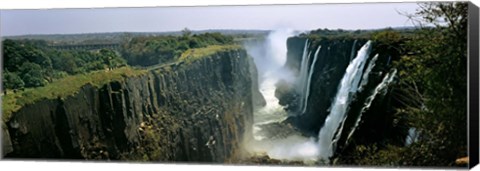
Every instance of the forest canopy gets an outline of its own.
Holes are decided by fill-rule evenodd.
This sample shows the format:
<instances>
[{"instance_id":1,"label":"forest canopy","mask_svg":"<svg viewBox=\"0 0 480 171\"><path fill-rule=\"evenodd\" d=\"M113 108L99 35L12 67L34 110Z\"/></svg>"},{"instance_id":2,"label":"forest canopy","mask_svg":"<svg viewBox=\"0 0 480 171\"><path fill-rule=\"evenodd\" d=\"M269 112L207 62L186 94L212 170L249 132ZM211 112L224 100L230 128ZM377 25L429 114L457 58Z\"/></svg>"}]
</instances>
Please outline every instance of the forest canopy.
<instances>
[{"instance_id":1,"label":"forest canopy","mask_svg":"<svg viewBox=\"0 0 480 171\"><path fill-rule=\"evenodd\" d=\"M56 79L62 78L68 75L84 74L92 71L101 70L109 70L127 65L138 66L148 66L175 61L184 52L189 49L205 47L211 45L233 44L233 36L227 36L217 33L192 34L190 30L184 29L181 36L137 36L123 42L120 49L105 48L101 49L89 49L81 48L68 50L55 48L55 46L51 46L54 42L42 40L21 39L17 40L7 39L3 41L3 56L5 65L3 67L3 78L4 90L12 89L13 90L32 87L38 87L46 85Z\"/></svg>"},{"instance_id":2,"label":"forest canopy","mask_svg":"<svg viewBox=\"0 0 480 171\"><path fill-rule=\"evenodd\" d=\"M125 60L120 57L118 53L110 49L102 49L94 51L80 50L58 50L47 46L45 42L26 40L13 40L7 39L3 41L3 57L4 61L3 72L3 77L4 89L20 89L26 87L37 87L42 86L56 79L71 75L87 73L91 71L117 68L126 64Z\"/></svg>"},{"instance_id":3,"label":"forest canopy","mask_svg":"<svg viewBox=\"0 0 480 171\"><path fill-rule=\"evenodd\" d=\"M174 61L177 58L185 51L189 49L205 47L211 45L218 45L233 44L233 37L224 35L220 33L215 33L193 34L189 29L184 29L182 36L167 36L145 37L135 37L122 45L121 54L127 61L129 65L136 66L147 66Z\"/></svg>"}]
</instances>

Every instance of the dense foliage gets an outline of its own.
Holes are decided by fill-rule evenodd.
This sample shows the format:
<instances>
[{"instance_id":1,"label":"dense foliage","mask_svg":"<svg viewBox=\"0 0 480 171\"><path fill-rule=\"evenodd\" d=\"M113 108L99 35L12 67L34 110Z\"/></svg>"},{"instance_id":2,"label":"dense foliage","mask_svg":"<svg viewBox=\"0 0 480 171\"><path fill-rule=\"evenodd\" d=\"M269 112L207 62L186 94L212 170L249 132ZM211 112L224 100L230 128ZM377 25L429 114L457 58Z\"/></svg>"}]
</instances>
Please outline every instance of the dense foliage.
<instances>
[{"instance_id":1,"label":"dense foliage","mask_svg":"<svg viewBox=\"0 0 480 171\"><path fill-rule=\"evenodd\" d=\"M111 69L125 65L125 61L114 51L109 49L103 49L96 51L72 50L58 50L51 48L41 41L15 40L7 39L3 41L3 56L4 60L3 73L3 83L4 89L18 89L26 87L37 87L42 86L56 79L71 75L90 72L91 71L107 69Z\"/></svg>"},{"instance_id":2,"label":"dense foliage","mask_svg":"<svg viewBox=\"0 0 480 171\"><path fill-rule=\"evenodd\" d=\"M347 30L339 29L333 30L325 28L326 29L319 29L308 32L308 34L303 33L299 35L301 36L305 36L310 38L311 39L340 39L345 38L352 39L368 39L375 38L378 34L391 33L395 32L396 33L400 34L404 37L408 37L413 36L416 30L417 29L409 27L401 28L394 28L388 27L390 28L386 28L374 30Z\"/></svg>"},{"instance_id":3,"label":"dense foliage","mask_svg":"<svg viewBox=\"0 0 480 171\"><path fill-rule=\"evenodd\" d=\"M463 157L467 155L467 78L467 3L430 3L421 5L421 9L418 13L425 21L437 25L434 29L423 30L408 44L414 54L405 56L397 63L400 69L400 84L404 90L401 94L409 96L411 100L404 99L405 106L398 113L408 116L408 122L411 127L415 127L420 133L420 139L406 152L411 155L403 161L410 165L452 165L456 158ZM414 156L419 152L428 156ZM444 20L448 23L438 23Z\"/></svg>"},{"instance_id":4,"label":"dense foliage","mask_svg":"<svg viewBox=\"0 0 480 171\"><path fill-rule=\"evenodd\" d=\"M113 70L115 68L126 65L126 61L117 54L118 52L110 49L90 50L60 50L52 48L46 41L30 40L12 40L8 39L3 42L5 63L3 77L3 84L6 89L15 89L4 96L2 112L4 116L4 120L9 118L10 114L25 105L33 103L37 100L45 98L49 99L67 96L77 91L82 86L86 84L99 85L112 80L118 80L125 76L145 73L146 70L139 70L128 67L124 67ZM233 39L216 33L208 33L201 35L192 35L186 29L184 35L180 37L169 36L142 38L134 39L126 44L131 45L137 45L135 40L145 40L150 46L137 48L150 51L153 47L167 49L165 53L154 53L148 54L154 58L164 55L163 57L174 60L156 62L173 62L194 60L201 55L205 55L228 48L234 48L239 46L228 45L222 46L210 44L232 44ZM167 43L153 45L152 43ZM21 91L16 91L17 89L24 89ZM180 53L178 55L170 52Z\"/></svg>"},{"instance_id":5,"label":"dense foliage","mask_svg":"<svg viewBox=\"0 0 480 171\"><path fill-rule=\"evenodd\" d=\"M392 96L397 103L394 124L398 124L400 128L416 133L411 142L405 145L392 144L387 140L369 144L358 144L352 153L347 157L340 158L339 163L346 164L375 165L389 165L396 166L400 165L415 166L455 166L455 159L467 156L467 26L467 3L461 2L457 3L429 3L419 4L420 8L416 14L409 16L417 21L420 28L401 44L395 44L403 40L400 34L393 32L383 32L373 37L376 41L386 45L390 44L400 49L402 57L393 64L399 70L398 81Z\"/></svg>"},{"instance_id":6,"label":"dense foliage","mask_svg":"<svg viewBox=\"0 0 480 171\"><path fill-rule=\"evenodd\" d=\"M182 36L167 36L145 37L134 37L129 41L122 45L122 56L127 60L129 65L138 66L149 66L161 63L171 62L179 58L182 53L188 49L205 47L211 45L216 45L233 44L233 37L224 35L217 33L192 34L191 30L185 29L183 32Z\"/></svg>"},{"instance_id":7,"label":"dense foliage","mask_svg":"<svg viewBox=\"0 0 480 171\"><path fill-rule=\"evenodd\" d=\"M32 88L27 88L22 91L18 91L9 93L2 98L2 116L4 121L9 119L10 115L14 112L18 110L25 105L32 104L42 99L49 99L64 98L73 94L77 93L84 85L89 84L95 87L100 87L110 82L115 81L119 81L127 77L142 75L148 71L132 68L127 66L119 68L109 71L93 71L86 74L69 75L64 77L65 78L55 80L45 86Z\"/></svg>"}]
</instances>

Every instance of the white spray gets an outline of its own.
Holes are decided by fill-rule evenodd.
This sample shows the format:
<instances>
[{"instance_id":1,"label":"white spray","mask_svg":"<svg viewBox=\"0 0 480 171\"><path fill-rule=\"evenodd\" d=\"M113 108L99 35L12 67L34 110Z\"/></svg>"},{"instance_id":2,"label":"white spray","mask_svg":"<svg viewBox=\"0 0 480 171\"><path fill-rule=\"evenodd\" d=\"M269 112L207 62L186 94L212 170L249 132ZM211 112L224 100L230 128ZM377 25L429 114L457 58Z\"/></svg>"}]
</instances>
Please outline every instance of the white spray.
<instances>
[{"instance_id":1,"label":"white spray","mask_svg":"<svg viewBox=\"0 0 480 171\"><path fill-rule=\"evenodd\" d=\"M247 43L245 45L248 54L254 58L254 61L258 69L260 78L259 85L260 90L266 101L266 106L257 110L254 117L254 121L256 125L271 122L277 122L283 120L287 115L282 106L278 104L278 100L275 96L275 84L281 79L292 82L293 78L293 74L288 70L283 67L286 61L287 48L286 45L286 40L290 37L294 35L292 30L277 30L270 33L264 42L259 42L251 44ZM258 128L254 128L254 130L258 130Z\"/></svg>"},{"instance_id":2,"label":"white spray","mask_svg":"<svg viewBox=\"0 0 480 171\"><path fill-rule=\"evenodd\" d=\"M292 84L296 80L294 75L283 67L286 61L286 54L287 52L286 41L288 37L293 36L293 32L286 30L278 30L270 33L264 44L245 44L248 54L253 57L256 65L259 71L260 79L260 90L266 101L266 105L262 108L255 110L254 115L254 122L253 135L256 141L247 142L246 146L248 151L255 153L265 153L272 158L279 159L293 160L314 161L318 158L318 148L317 143L314 138L309 138L297 135L290 136L283 139L267 140L260 133L261 129L261 125L269 123L282 121L287 117L287 113L283 109L283 107L278 104L278 100L275 96L275 83L282 79ZM308 39L305 43L302 65L308 65L307 56ZM307 81L305 76L303 81ZM303 71L307 75L307 71Z\"/></svg>"}]
</instances>

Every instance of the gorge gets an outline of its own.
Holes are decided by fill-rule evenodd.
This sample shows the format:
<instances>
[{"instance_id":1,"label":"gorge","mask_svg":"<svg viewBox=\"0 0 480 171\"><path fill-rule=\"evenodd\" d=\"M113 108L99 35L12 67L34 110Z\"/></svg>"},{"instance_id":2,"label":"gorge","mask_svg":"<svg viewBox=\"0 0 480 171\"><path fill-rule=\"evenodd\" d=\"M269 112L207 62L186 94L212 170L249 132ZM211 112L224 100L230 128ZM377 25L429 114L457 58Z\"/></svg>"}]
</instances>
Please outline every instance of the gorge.
<instances>
[{"instance_id":1,"label":"gorge","mask_svg":"<svg viewBox=\"0 0 480 171\"><path fill-rule=\"evenodd\" d=\"M391 104L378 99L385 99L389 90L390 84L394 81L396 70L390 67L388 63L392 54L381 50L371 41L363 39L342 38L334 39L310 38L300 35L290 37L286 36L279 44L286 42L283 46L276 46L275 51L288 51L282 56L273 56L263 55L254 48L249 48L247 43L247 49L256 61L263 61L265 57L273 60L279 57L283 59L282 67L272 71L278 74L269 77L268 74L264 74L264 81L259 82L260 86L276 84L267 88L276 93L267 93L261 91L267 102L267 106L256 110L254 118L262 117L269 114L276 113L277 117L268 121L258 122L254 128L257 142L251 143L247 146L253 152L264 153L273 158L284 160L298 160L308 163L321 163L326 164L345 148L351 140L356 130L365 131L373 128L363 127L363 115L376 116L382 113L372 112L370 108L373 104L377 111L383 105L388 108ZM265 42L280 39L272 37L276 34L271 34ZM273 107L268 104L277 102L282 105ZM272 78L279 78L275 84L270 82ZM383 115L388 116L389 111L383 111ZM389 120L379 119L385 122ZM270 113L264 111L269 109ZM253 47L263 47L258 45Z\"/></svg>"},{"instance_id":2,"label":"gorge","mask_svg":"<svg viewBox=\"0 0 480 171\"><path fill-rule=\"evenodd\" d=\"M266 155L271 159L285 161L299 161L305 164L334 164L336 159L353 147L350 142L368 142L371 136L389 134L392 119L391 84L395 81L396 70L391 67L391 59L398 59L398 54L369 39L353 37L328 38L312 34L300 34L287 29L270 32L266 37L243 41L240 45L215 45L185 51L177 61L153 66L133 69L135 74L120 73L119 78L100 84L88 82L73 93L65 96L46 97L23 105L13 111L2 126L4 138L3 153L8 158L101 159L115 160L242 163L249 157Z\"/></svg>"},{"instance_id":3,"label":"gorge","mask_svg":"<svg viewBox=\"0 0 480 171\"><path fill-rule=\"evenodd\" d=\"M66 97L50 99L43 98L31 104L27 104L11 114L2 127L4 132L3 151L7 158L43 158L66 159L113 159L155 161L167 161L226 162L238 156L244 133L249 131L253 118L252 113L253 109L252 96L259 91L252 89L254 83L251 78L256 76L256 72L244 50L236 46L232 48L223 48L209 55L158 67L131 76L122 74L120 78L99 86L87 84L75 93Z\"/></svg>"}]
</instances>

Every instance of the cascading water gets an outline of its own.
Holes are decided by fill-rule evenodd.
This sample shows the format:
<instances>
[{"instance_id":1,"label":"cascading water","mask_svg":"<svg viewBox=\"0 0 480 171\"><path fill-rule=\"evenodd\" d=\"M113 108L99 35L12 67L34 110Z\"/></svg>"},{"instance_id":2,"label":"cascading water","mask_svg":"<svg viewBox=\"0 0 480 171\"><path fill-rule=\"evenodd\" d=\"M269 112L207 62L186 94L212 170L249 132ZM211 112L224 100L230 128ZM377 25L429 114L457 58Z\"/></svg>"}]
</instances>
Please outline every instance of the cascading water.
<instances>
[{"instance_id":1,"label":"cascading water","mask_svg":"<svg viewBox=\"0 0 480 171\"><path fill-rule=\"evenodd\" d=\"M361 84L359 88L360 93L363 89L368 83L368 78L370 74L369 74L375 65L375 63L378 58L378 54L376 54L369 63L369 64L362 78L362 80Z\"/></svg>"},{"instance_id":2,"label":"cascading water","mask_svg":"<svg viewBox=\"0 0 480 171\"><path fill-rule=\"evenodd\" d=\"M303 51L301 64L300 68L300 72L298 76L297 88L297 92L300 94L299 113L297 114L304 114L306 110L308 103L308 99L310 92L310 85L315 66L321 47L321 45L319 45L314 54L312 63L309 66L310 56L311 56L309 51L308 53L308 38L305 43L304 49Z\"/></svg>"},{"instance_id":3,"label":"cascading water","mask_svg":"<svg viewBox=\"0 0 480 171\"><path fill-rule=\"evenodd\" d=\"M356 92L362 92L364 87L368 84L368 78L370 74L370 73L375 65L375 63L378 58L378 54L376 54L369 63L368 66L362 76L360 84L357 89ZM332 141L333 145L332 145L333 147L337 143L338 137L340 137L343 131L343 125L347 117L343 117L345 118L343 119L340 127L339 130L335 136L336 138ZM355 125L351 128L351 132L353 135L353 133L361 119L361 113L360 114L357 119ZM367 103L371 103L373 100L374 99L369 99L372 100L372 101L368 102L368 98L366 103L369 108L369 106L372 104L368 104ZM358 70L360 71L364 70L363 69L363 67ZM355 93L355 89L351 92ZM348 140L351 135L348 135L350 136L346 139ZM355 47L356 42L355 40L354 45ZM365 109L363 107L361 112ZM356 83L353 84L356 85Z\"/></svg>"},{"instance_id":4,"label":"cascading water","mask_svg":"<svg viewBox=\"0 0 480 171\"><path fill-rule=\"evenodd\" d=\"M354 59L355 53L355 47L357 43L357 39L356 41L355 39L351 49L350 61L352 61L353 57Z\"/></svg>"},{"instance_id":5,"label":"cascading water","mask_svg":"<svg viewBox=\"0 0 480 171\"><path fill-rule=\"evenodd\" d=\"M323 126L320 130L318 141L319 149L319 157L328 161L328 157L332 156L336 140L335 133L337 129L341 132L349 104L352 99L352 95L358 90L359 84L364 66L369 55L371 45L371 41L368 41L358 52L356 57L350 62L342 79L341 80L337 93L331 107L330 113L327 117Z\"/></svg>"},{"instance_id":6,"label":"cascading water","mask_svg":"<svg viewBox=\"0 0 480 171\"><path fill-rule=\"evenodd\" d=\"M394 69L391 73L387 73L381 82L377 85L373 91L373 93L367 98L365 103L364 104L364 105L360 111L360 113L355 122L355 124L348 135L347 140L348 141L355 131L361 121L362 115L367 109L369 109L372 103L376 96L380 93L380 95L385 95L387 88L387 87L393 80L395 76L397 71L395 70ZM377 58L379 56L377 55L372 59L371 63L376 61L373 60ZM366 72L370 72L371 70L372 69L368 69L372 65L369 65Z\"/></svg>"},{"instance_id":7,"label":"cascading water","mask_svg":"<svg viewBox=\"0 0 480 171\"><path fill-rule=\"evenodd\" d=\"M301 64L300 68L300 72L298 76L299 80L297 82L297 91L300 95L300 102L299 109L303 109L304 101L305 91L304 91L306 79L308 72L307 73L308 67L309 56L308 53L308 38L305 42L305 45L303 51Z\"/></svg>"},{"instance_id":8,"label":"cascading water","mask_svg":"<svg viewBox=\"0 0 480 171\"><path fill-rule=\"evenodd\" d=\"M315 66L318 56L318 54L321 48L321 46L320 44L316 51L314 55L314 59L309 69L308 74L309 72L307 81L305 85L306 89L306 91L304 95L305 96L303 102L302 101L303 106L302 110L302 114L306 112L306 110L308 103L308 98L310 94L310 87L311 81Z\"/></svg>"},{"instance_id":9,"label":"cascading water","mask_svg":"<svg viewBox=\"0 0 480 171\"><path fill-rule=\"evenodd\" d=\"M406 136L405 142L405 146L409 146L413 143L418 141L420 134L420 133L416 128L412 127L410 129L409 127L407 138Z\"/></svg>"},{"instance_id":10,"label":"cascading water","mask_svg":"<svg viewBox=\"0 0 480 171\"><path fill-rule=\"evenodd\" d=\"M276 83L281 79L285 80L292 85L294 89L299 95L298 109L296 114L304 114L308 106L311 87L312 79L322 47L319 44L314 53L308 50L311 42L307 39L304 44L299 73L295 76L289 71L282 67L286 60L286 40L291 34L272 32L267 38L263 45L256 45L247 47L247 52L253 57L259 71L260 79L260 90L266 101L266 106L255 110L254 115L254 143L249 143L248 147L251 152L258 153L264 153L272 158L284 160L301 160L305 162L316 162L320 159L327 162L335 150L337 141L343 133L342 130L349 111L350 104L357 93L364 91L368 82L369 76L373 69L378 58L378 54L369 60L371 48L371 40L364 44L356 53L352 52L351 57L350 62L340 82L334 99L330 107L330 112L318 134L317 140L313 137L305 137L298 133L294 133L277 136L278 134L282 134L276 127L273 131L267 126L279 124L288 117L286 112L275 96ZM361 119L361 114L369 108L377 96L386 92L387 85L391 83L396 72L395 69L392 73L387 73L381 82L371 91L373 93L362 102L364 106L360 109L360 113L354 121L354 125L350 125L344 129L349 129L347 140L352 136ZM355 51L357 40L353 44L352 50ZM255 53L261 51L255 48L263 49L264 53Z\"/></svg>"}]
</instances>

